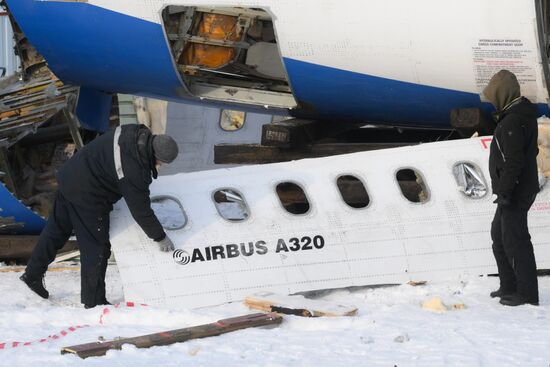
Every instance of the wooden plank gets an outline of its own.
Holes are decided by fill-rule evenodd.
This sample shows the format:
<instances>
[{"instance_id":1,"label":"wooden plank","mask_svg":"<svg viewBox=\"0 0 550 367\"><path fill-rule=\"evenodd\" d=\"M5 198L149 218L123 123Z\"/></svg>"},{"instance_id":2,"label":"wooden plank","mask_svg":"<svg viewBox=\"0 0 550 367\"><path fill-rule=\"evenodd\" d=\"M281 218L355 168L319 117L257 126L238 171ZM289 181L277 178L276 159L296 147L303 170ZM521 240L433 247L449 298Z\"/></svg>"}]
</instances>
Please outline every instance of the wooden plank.
<instances>
[{"instance_id":1,"label":"wooden plank","mask_svg":"<svg viewBox=\"0 0 550 367\"><path fill-rule=\"evenodd\" d=\"M61 354L73 353L84 359L93 356L102 356L106 354L108 350L120 350L124 344L131 344L139 348L148 348L154 346L163 346L194 339L215 336L230 332L247 328L271 325L279 325L282 321L282 317L274 313L268 314L254 314L221 320L214 323L162 332L136 337L118 339L105 342L95 342L61 348Z\"/></svg>"},{"instance_id":2,"label":"wooden plank","mask_svg":"<svg viewBox=\"0 0 550 367\"><path fill-rule=\"evenodd\" d=\"M75 266L52 266L48 267L47 272L54 272L75 271L80 271L81 267L77 265ZM7 266L5 267L0 267L0 273L19 272L24 272L26 268L25 266Z\"/></svg>"},{"instance_id":3,"label":"wooden plank","mask_svg":"<svg viewBox=\"0 0 550 367\"><path fill-rule=\"evenodd\" d=\"M317 317L326 316L330 317L345 316L353 316L357 314L357 308L338 304L321 300L312 300L298 295L292 296L276 294L269 292L261 292L245 298L244 304L250 308L266 312L274 312L294 315L306 317Z\"/></svg>"},{"instance_id":4,"label":"wooden plank","mask_svg":"<svg viewBox=\"0 0 550 367\"><path fill-rule=\"evenodd\" d=\"M257 145L255 144L242 144L238 145L228 144L219 144L214 147L214 164L263 164L289 161L308 158L314 158L365 151L393 148L408 145L414 144L412 143L338 143L336 144L315 144L293 149L285 149L278 147Z\"/></svg>"},{"instance_id":5,"label":"wooden plank","mask_svg":"<svg viewBox=\"0 0 550 367\"><path fill-rule=\"evenodd\" d=\"M71 259L73 259L80 256L80 252L79 250L75 250L73 251L61 254L58 254L54 260L53 263L57 263Z\"/></svg>"},{"instance_id":6,"label":"wooden plank","mask_svg":"<svg viewBox=\"0 0 550 367\"><path fill-rule=\"evenodd\" d=\"M418 281L412 280L407 283L408 284L412 286L422 286L428 283L426 282L428 281Z\"/></svg>"},{"instance_id":7,"label":"wooden plank","mask_svg":"<svg viewBox=\"0 0 550 367\"><path fill-rule=\"evenodd\" d=\"M9 259L28 259L37 243L39 236L30 236L8 235L0 235L0 260ZM59 252L59 253L68 252L77 249L76 241L69 240Z\"/></svg>"},{"instance_id":8,"label":"wooden plank","mask_svg":"<svg viewBox=\"0 0 550 367\"><path fill-rule=\"evenodd\" d=\"M53 96L45 94L45 89L53 85L57 90L60 96L63 90L70 90L75 87L69 86L63 86L63 82L50 80L46 82L39 85L31 86L27 84L22 89L18 89L11 93L6 93L2 95L2 100L6 105L10 105L19 103L23 102L26 104L33 102L42 101L47 101Z\"/></svg>"}]
</instances>

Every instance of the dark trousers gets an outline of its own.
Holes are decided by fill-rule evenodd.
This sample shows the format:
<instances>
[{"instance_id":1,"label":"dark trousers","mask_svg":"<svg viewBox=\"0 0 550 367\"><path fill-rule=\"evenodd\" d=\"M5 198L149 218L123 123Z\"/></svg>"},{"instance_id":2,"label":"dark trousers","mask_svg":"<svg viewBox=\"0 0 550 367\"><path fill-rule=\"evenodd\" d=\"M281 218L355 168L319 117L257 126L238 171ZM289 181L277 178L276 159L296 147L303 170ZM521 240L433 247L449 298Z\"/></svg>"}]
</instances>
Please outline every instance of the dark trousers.
<instances>
[{"instance_id":1,"label":"dark trousers","mask_svg":"<svg viewBox=\"0 0 550 367\"><path fill-rule=\"evenodd\" d=\"M31 256L26 269L27 275L32 278L38 278L44 275L48 266L55 258L57 251L62 248L74 230L80 252L81 266L81 302L89 306L93 306L105 303L105 276L108 260L111 255L109 237L109 213L97 213L77 207L64 198L58 190L56 194L54 205L46 226L41 233L39 240Z\"/></svg>"},{"instance_id":2,"label":"dark trousers","mask_svg":"<svg viewBox=\"0 0 550 367\"><path fill-rule=\"evenodd\" d=\"M498 269L501 289L506 293L517 293L530 301L538 302L538 286L536 264L530 235L528 230L527 215L529 209L533 202L534 198L507 206L498 205L492 224L491 235L493 242L492 246Z\"/></svg>"}]
</instances>

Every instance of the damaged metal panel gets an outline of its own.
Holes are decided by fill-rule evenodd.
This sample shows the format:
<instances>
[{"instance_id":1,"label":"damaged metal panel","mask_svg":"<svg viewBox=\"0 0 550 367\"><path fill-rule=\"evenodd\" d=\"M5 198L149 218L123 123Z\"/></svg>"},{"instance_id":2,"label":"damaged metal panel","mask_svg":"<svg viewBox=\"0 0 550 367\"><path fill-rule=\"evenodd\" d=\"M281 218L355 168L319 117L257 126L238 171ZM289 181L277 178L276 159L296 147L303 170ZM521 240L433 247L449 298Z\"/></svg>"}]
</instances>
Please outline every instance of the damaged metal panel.
<instances>
[{"instance_id":1,"label":"damaged metal panel","mask_svg":"<svg viewBox=\"0 0 550 367\"><path fill-rule=\"evenodd\" d=\"M52 74L47 74L27 81L11 78L0 83L0 146L9 147L27 135L35 132L43 124L63 109L75 103L78 93L78 87L65 85Z\"/></svg>"},{"instance_id":2,"label":"damaged metal panel","mask_svg":"<svg viewBox=\"0 0 550 367\"><path fill-rule=\"evenodd\" d=\"M270 14L262 9L234 7L199 7L169 6L163 10L163 23L175 63L182 79L191 94L201 99L250 104L266 107L281 108L293 108L298 105L292 93L275 32L275 27Z\"/></svg>"},{"instance_id":3,"label":"damaged metal panel","mask_svg":"<svg viewBox=\"0 0 550 367\"><path fill-rule=\"evenodd\" d=\"M0 84L0 234L38 234L45 225L45 218L49 213L54 192L56 188L55 169L74 152L74 144L59 142L67 139L67 130L66 117L74 108L80 88L69 85L65 85L46 68L36 69L37 64L33 63L32 58L27 70L34 70L24 76L19 74L3 79ZM57 124L41 128L53 121L56 116ZM31 135L33 139L27 141Z\"/></svg>"},{"instance_id":4,"label":"damaged metal panel","mask_svg":"<svg viewBox=\"0 0 550 367\"><path fill-rule=\"evenodd\" d=\"M424 144L415 146L275 164L234 168L161 177L150 186L152 196L169 195L179 200L189 219L187 225L180 229L167 231L176 248L173 254L160 252L137 225L123 201L117 204L111 218L111 242L116 256L126 298L142 303L164 307L200 307L240 300L254 292L265 290L287 294L314 290L366 285L404 283L416 279L438 280L470 274L488 274L497 271L491 249L490 228L495 209L491 195L475 198L460 192L452 167L466 161L480 168L478 180L488 179L489 148L484 137ZM538 267L545 268L550 265L550 248L547 244L550 237L550 188L546 187L538 195L529 215ZM238 194L250 209L245 220L227 221L217 210L215 192L229 189ZM338 187L338 177L352 175L363 183L369 198L352 197L352 208ZM395 172L408 169L405 182L412 184L420 176L426 190L425 203L418 192L416 202L411 202L402 194Z\"/></svg>"},{"instance_id":5,"label":"damaged metal panel","mask_svg":"<svg viewBox=\"0 0 550 367\"><path fill-rule=\"evenodd\" d=\"M471 163L462 162L457 164L453 168L453 173L460 191L464 193L467 196L473 198L481 198L485 196L488 190L487 186L478 167Z\"/></svg>"},{"instance_id":6,"label":"damaged metal panel","mask_svg":"<svg viewBox=\"0 0 550 367\"><path fill-rule=\"evenodd\" d=\"M206 83L195 83L191 89L191 91L208 99L229 101L238 103L244 100L253 101L260 101L265 103L265 107L279 107L283 108L290 103L294 103L294 97L290 94L280 93L264 90L252 90L248 88L244 88L233 86L232 87L218 86Z\"/></svg>"}]
</instances>

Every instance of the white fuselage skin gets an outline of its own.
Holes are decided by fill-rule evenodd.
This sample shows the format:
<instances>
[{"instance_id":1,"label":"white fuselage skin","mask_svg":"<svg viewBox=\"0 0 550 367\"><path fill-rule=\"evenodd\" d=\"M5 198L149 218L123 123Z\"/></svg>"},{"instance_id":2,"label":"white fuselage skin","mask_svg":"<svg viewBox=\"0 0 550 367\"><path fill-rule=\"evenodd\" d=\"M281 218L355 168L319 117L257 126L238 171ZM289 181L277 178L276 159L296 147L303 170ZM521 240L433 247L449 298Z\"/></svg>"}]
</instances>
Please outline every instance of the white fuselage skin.
<instances>
[{"instance_id":1,"label":"white fuselage skin","mask_svg":"<svg viewBox=\"0 0 550 367\"><path fill-rule=\"evenodd\" d=\"M191 173L160 177L151 187L152 196L169 196L180 202L188 221L184 228L166 231L180 252L175 255L158 251L158 246L146 236L132 218L124 202L119 203L112 214L111 239L127 300L169 307L198 307L239 300L260 290L286 294L312 290L375 284L392 284L415 280L434 280L459 277L465 274L488 274L497 272L491 248L490 227L496 207L491 196L487 164L491 137L484 137L292 162ZM550 187L545 187L539 194L529 214L529 224L538 267L544 269L550 265ZM225 220L216 209L214 193L222 188L241 194L249 210L248 219L238 222ZM460 191L452 168L463 161L478 167L487 190L482 198L469 197ZM336 184L338 176L353 175L363 182L370 198L369 206L355 210L344 202ZM284 209L277 195L276 186L282 182L293 182L303 188L309 202L309 211L302 215L291 214ZM418 172L427 188L423 203L411 203L401 193L396 177L396 171L410 167ZM299 239L302 249L297 250L295 238Z\"/></svg>"},{"instance_id":2,"label":"white fuselage skin","mask_svg":"<svg viewBox=\"0 0 550 367\"><path fill-rule=\"evenodd\" d=\"M167 5L249 7L262 8L272 15L282 57L351 72L416 84L470 93L479 94L487 77L502 68L507 68L517 73L522 85L523 94L536 103L547 103L548 95L540 52L535 3L531 0L502 0L497 3L493 1L467 0L458 2L433 0L419 1L397 0L392 1L318 0L289 1L283 0L246 1L230 0L207 1L203 0L150 0L146 1L124 0L89 0L88 3L155 23L162 23L161 11Z\"/></svg>"}]
</instances>

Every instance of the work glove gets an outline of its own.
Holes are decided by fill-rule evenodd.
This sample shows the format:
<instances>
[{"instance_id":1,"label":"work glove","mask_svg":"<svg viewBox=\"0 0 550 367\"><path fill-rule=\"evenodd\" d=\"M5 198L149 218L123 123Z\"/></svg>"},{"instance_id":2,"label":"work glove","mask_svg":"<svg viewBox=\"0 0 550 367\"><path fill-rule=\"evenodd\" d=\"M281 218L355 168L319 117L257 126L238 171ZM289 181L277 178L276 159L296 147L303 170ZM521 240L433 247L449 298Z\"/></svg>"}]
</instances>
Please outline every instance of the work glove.
<instances>
[{"instance_id":1,"label":"work glove","mask_svg":"<svg viewBox=\"0 0 550 367\"><path fill-rule=\"evenodd\" d=\"M163 239L157 242L159 247L160 251L164 252L173 251L175 248L173 243L170 238L166 235Z\"/></svg>"},{"instance_id":2,"label":"work glove","mask_svg":"<svg viewBox=\"0 0 550 367\"><path fill-rule=\"evenodd\" d=\"M498 195L496 199L492 202L504 207L509 206L512 204L511 199L506 195Z\"/></svg>"}]
</instances>

